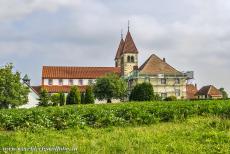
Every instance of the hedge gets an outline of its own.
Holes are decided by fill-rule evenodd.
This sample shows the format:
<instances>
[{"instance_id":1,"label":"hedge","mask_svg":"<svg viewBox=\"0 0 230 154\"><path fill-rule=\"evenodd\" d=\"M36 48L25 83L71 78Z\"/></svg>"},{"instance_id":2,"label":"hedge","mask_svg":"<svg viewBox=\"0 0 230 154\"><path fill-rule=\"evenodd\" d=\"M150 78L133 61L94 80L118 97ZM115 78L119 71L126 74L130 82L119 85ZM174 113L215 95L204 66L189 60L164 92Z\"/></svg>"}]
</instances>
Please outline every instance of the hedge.
<instances>
[{"instance_id":1,"label":"hedge","mask_svg":"<svg viewBox=\"0 0 230 154\"><path fill-rule=\"evenodd\" d=\"M94 104L86 105L73 105L57 107L39 107L31 109L20 109L0 110L0 129L5 130L30 129L32 130L38 128L58 129L56 130L78 127L84 127L86 126L100 128L100 127L117 126L122 126L147 125L156 123L161 122L165 122L179 120L184 120L191 116L195 116L198 115L202 116L210 114L220 116L224 118L230 118L230 100L222 100L214 101L208 100L210 101L186 101L164 102L132 102L128 103L108 104L98 105Z\"/></svg>"}]
</instances>

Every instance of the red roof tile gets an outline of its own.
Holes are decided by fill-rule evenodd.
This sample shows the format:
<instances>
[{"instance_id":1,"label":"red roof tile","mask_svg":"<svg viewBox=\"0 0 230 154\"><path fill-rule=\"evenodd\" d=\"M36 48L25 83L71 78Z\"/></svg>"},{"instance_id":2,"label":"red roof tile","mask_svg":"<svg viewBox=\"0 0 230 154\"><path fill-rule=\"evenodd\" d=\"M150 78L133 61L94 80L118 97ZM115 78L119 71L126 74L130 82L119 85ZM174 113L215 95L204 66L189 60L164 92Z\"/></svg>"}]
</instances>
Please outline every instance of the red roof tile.
<instances>
[{"instance_id":1,"label":"red roof tile","mask_svg":"<svg viewBox=\"0 0 230 154\"><path fill-rule=\"evenodd\" d=\"M59 92L65 93L69 93L71 88L71 86L42 86L42 88L46 90L50 93L61 93ZM79 88L80 92L84 92L86 90L87 86L76 86Z\"/></svg>"},{"instance_id":2,"label":"red roof tile","mask_svg":"<svg viewBox=\"0 0 230 154\"><path fill-rule=\"evenodd\" d=\"M171 66L154 54L152 54L144 63L139 69L140 70L140 74L151 75L161 74L174 75L181 75L183 74Z\"/></svg>"},{"instance_id":3,"label":"red roof tile","mask_svg":"<svg viewBox=\"0 0 230 154\"><path fill-rule=\"evenodd\" d=\"M207 86L205 86L200 89L196 94L197 95L205 95L214 96L218 96L222 97L222 93L215 87L211 85Z\"/></svg>"},{"instance_id":4,"label":"red roof tile","mask_svg":"<svg viewBox=\"0 0 230 154\"><path fill-rule=\"evenodd\" d=\"M192 84L188 84L187 86L186 84L186 91L187 99L194 99L197 97L195 96L198 90L197 91L197 87Z\"/></svg>"},{"instance_id":5,"label":"red roof tile","mask_svg":"<svg viewBox=\"0 0 230 154\"><path fill-rule=\"evenodd\" d=\"M95 79L103 76L109 73L115 73L119 75L120 75L120 68L118 67L69 67L51 66L43 66L42 74L42 78L61 79Z\"/></svg>"},{"instance_id":6,"label":"red roof tile","mask_svg":"<svg viewBox=\"0 0 230 154\"><path fill-rule=\"evenodd\" d=\"M120 42L119 47L118 47L115 59L119 59L122 54L124 46L124 42L123 37Z\"/></svg>"},{"instance_id":7,"label":"red roof tile","mask_svg":"<svg viewBox=\"0 0 230 154\"><path fill-rule=\"evenodd\" d=\"M124 46L123 53L138 53L138 51L132 37L129 31L128 31L126 36Z\"/></svg>"}]
</instances>

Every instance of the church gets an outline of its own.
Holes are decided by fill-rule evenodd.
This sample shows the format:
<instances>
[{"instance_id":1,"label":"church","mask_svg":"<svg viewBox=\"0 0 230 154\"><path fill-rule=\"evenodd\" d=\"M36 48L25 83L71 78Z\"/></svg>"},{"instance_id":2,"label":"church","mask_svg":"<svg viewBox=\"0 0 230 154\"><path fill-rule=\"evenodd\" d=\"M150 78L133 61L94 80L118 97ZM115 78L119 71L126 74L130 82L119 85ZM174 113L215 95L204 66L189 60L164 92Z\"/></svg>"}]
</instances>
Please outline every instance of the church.
<instances>
[{"instance_id":1,"label":"church","mask_svg":"<svg viewBox=\"0 0 230 154\"><path fill-rule=\"evenodd\" d=\"M115 73L124 78L127 82L130 91L136 84L144 82L150 82L153 86L154 93L158 94L163 98L170 96L175 96L179 99L186 98L186 89L187 81L193 78L193 72L182 73L171 66L166 62L165 58L162 59L157 56L153 54L141 65L139 66L138 60L138 56L139 52L135 44L129 29L124 40L122 37L115 55L115 67L77 67L57 66L43 66L42 71L42 83L41 88L46 89L50 93L60 93L58 92L68 93L73 85L78 86L81 92L84 92L87 86L89 86L95 83L96 79L105 75L109 73Z\"/></svg>"}]
</instances>

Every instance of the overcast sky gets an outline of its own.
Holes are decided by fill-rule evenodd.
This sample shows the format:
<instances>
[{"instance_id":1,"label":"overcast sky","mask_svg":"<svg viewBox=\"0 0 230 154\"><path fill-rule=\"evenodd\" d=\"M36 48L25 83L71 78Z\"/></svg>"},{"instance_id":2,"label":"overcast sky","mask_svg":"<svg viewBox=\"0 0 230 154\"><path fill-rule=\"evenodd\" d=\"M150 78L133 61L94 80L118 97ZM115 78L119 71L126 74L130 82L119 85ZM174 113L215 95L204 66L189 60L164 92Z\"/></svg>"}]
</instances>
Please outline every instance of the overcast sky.
<instances>
[{"instance_id":1,"label":"overcast sky","mask_svg":"<svg viewBox=\"0 0 230 154\"><path fill-rule=\"evenodd\" d=\"M122 28L125 34L127 31L127 22L129 19L131 24L130 30L139 52L139 66L152 54L156 54L161 58L165 57L167 62L176 68L181 71L188 71L193 70L195 73L195 82L198 83L198 87L205 85L213 84L219 88L224 87L230 93L230 1L226 0L124 0L0 0L0 66L12 61L15 66L23 75L27 73L32 80L33 85L38 85L41 81L41 71L43 65L62 65L85 66L114 66L114 58L120 39L120 32Z\"/></svg>"}]
</instances>

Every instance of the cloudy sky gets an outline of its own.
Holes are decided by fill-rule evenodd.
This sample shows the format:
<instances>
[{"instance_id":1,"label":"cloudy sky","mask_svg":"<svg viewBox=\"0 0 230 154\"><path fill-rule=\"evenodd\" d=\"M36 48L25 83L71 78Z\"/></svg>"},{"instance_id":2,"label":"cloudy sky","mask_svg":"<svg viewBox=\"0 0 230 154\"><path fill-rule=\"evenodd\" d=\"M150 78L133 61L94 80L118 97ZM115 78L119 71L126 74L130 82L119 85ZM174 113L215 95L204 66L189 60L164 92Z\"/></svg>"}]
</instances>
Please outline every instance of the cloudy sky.
<instances>
[{"instance_id":1,"label":"cloudy sky","mask_svg":"<svg viewBox=\"0 0 230 154\"><path fill-rule=\"evenodd\" d=\"M0 66L12 61L16 68L23 74L27 73L31 78L34 85L40 84L41 80L41 69L43 65L62 65L85 66L113 66L115 53L120 39L120 32L122 28L125 34L127 30L127 21L130 20L131 24L130 29L139 52L139 65L143 63L153 53L161 57L165 57L167 62L181 71L186 71L193 70L195 73L195 81L199 87L204 85L213 84L218 87L225 87L230 93L230 1L226 0L129 0L25 0L0 0Z\"/></svg>"}]
</instances>

